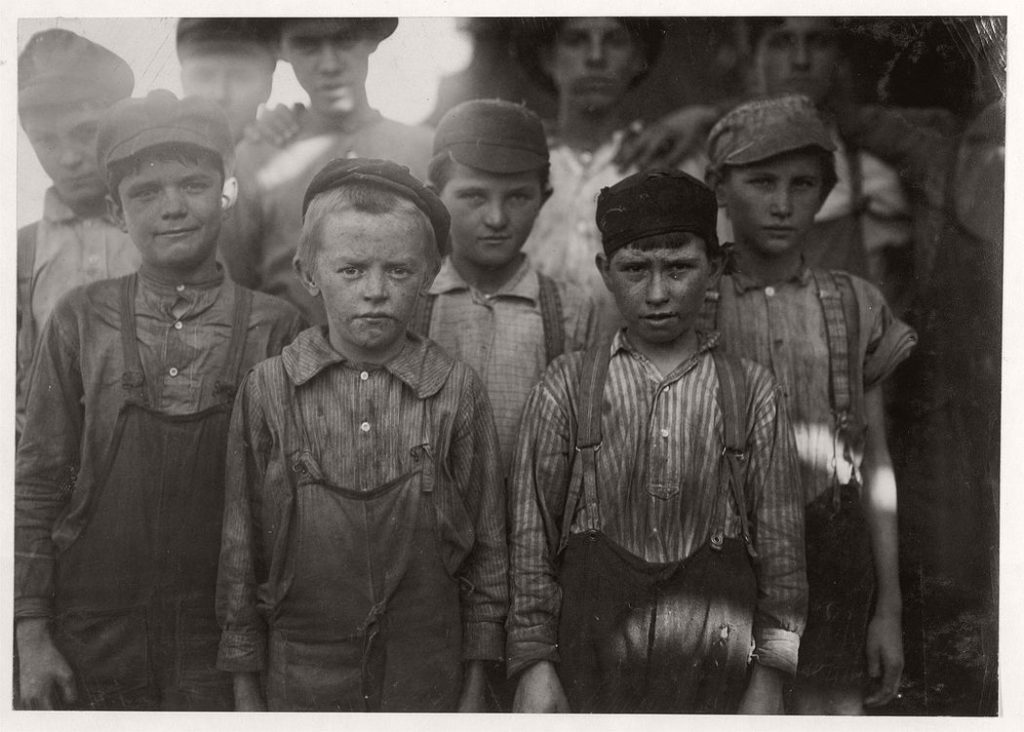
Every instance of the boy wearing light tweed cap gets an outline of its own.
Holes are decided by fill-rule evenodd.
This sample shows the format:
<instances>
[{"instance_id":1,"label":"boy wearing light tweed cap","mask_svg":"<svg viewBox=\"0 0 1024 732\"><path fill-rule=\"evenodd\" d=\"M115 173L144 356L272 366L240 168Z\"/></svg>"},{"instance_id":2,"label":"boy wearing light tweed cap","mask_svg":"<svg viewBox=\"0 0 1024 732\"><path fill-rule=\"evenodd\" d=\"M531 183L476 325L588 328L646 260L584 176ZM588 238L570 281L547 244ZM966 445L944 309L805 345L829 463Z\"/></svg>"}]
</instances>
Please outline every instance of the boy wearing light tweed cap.
<instances>
[{"instance_id":1,"label":"boy wearing light tweed cap","mask_svg":"<svg viewBox=\"0 0 1024 732\"><path fill-rule=\"evenodd\" d=\"M226 118L215 104L195 97L180 100L161 89L142 99L125 99L111 107L99 122L96 156L106 175L111 216L131 238L143 261L137 272L75 289L59 301L42 333L28 393L26 426L16 455L15 614L22 704L29 708L73 707L97 710L231 710L231 677L215 669L219 633L214 604L223 510L226 442L235 384L250 366L279 352L302 328L298 312L280 300L243 289L226 279L215 257L221 222L235 195L230 171L233 143Z\"/></svg>"},{"instance_id":2,"label":"boy wearing light tweed cap","mask_svg":"<svg viewBox=\"0 0 1024 732\"><path fill-rule=\"evenodd\" d=\"M897 692L903 664L897 556L896 488L885 432L881 384L909 354L917 339L911 329L893 316L876 287L850 274L807 267L803 256L814 217L836 180L830 135L806 96L790 95L745 103L724 116L710 132L708 181L733 223L735 242L722 279L705 301L704 328L720 330L725 349L770 367L786 391L801 460L801 476L806 508L806 534L810 604L807 629L803 635L793 703L796 711L811 713L861 713L863 707L888 703Z\"/></svg>"}]
</instances>

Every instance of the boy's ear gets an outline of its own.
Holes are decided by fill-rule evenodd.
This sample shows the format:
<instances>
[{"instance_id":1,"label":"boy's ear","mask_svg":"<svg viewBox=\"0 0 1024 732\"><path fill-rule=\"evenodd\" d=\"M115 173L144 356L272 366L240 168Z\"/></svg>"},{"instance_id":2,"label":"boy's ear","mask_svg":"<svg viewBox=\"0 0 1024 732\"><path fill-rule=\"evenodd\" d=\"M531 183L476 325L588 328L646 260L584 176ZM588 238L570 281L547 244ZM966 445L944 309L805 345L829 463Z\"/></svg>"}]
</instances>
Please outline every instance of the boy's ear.
<instances>
[{"instance_id":1,"label":"boy's ear","mask_svg":"<svg viewBox=\"0 0 1024 732\"><path fill-rule=\"evenodd\" d=\"M610 277L610 258L602 252L598 252L595 256L595 265L597 268L607 289L611 292Z\"/></svg>"},{"instance_id":2,"label":"boy's ear","mask_svg":"<svg viewBox=\"0 0 1024 732\"><path fill-rule=\"evenodd\" d=\"M725 253L720 250L718 255L709 259L711 269L709 275L709 285L708 289L717 289L721 277L724 271L726 259Z\"/></svg>"},{"instance_id":3,"label":"boy's ear","mask_svg":"<svg viewBox=\"0 0 1024 732\"><path fill-rule=\"evenodd\" d=\"M221 205L222 211L227 211L236 203L238 195L238 182L236 177L232 176L228 176L224 180L221 197Z\"/></svg>"},{"instance_id":4,"label":"boy's ear","mask_svg":"<svg viewBox=\"0 0 1024 732\"><path fill-rule=\"evenodd\" d=\"M127 226L123 212L123 208L117 200L112 196L108 194L105 198L108 213L121 231L127 233Z\"/></svg>"},{"instance_id":5,"label":"boy's ear","mask_svg":"<svg viewBox=\"0 0 1024 732\"><path fill-rule=\"evenodd\" d=\"M722 187L724 178L721 172L709 167L705 174L705 184L714 191L717 203L719 208L724 208L726 204L724 193Z\"/></svg>"},{"instance_id":6,"label":"boy's ear","mask_svg":"<svg viewBox=\"0 0 1024 732\"><path fill-rule=\"evenodd\" d=\"M309 294L313 297L319 296L320 292L319 286L316 282L312 272L308 271L301 261L300 262L297 258L293 260L293 267L300 281Z\"/></svg>"}]
</instances>

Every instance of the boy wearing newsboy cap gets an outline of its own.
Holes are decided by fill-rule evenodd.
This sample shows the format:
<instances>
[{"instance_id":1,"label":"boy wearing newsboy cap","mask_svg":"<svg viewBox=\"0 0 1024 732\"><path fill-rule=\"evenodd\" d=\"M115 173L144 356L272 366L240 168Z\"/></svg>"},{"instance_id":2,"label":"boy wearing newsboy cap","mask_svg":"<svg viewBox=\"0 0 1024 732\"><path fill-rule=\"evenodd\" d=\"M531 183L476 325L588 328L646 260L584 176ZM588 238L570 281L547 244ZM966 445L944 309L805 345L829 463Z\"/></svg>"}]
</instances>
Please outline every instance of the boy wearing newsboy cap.
<instances>
[{"instance_id":1,"label":"boy wearing newsboy cap","mask_svg":"<svg viewBox=\"0 0 1024 732\"><path fill-rule=\"evenodd\" d=\"M159 90L142 99L126 99L113 106L99 122L97 156L108 183L110 214L133 241L143 261L136 273L75 289L58 303L41 337L36 366L28 391L28 415L17 455L15 611L22 703L29 708L74 707L101 710L230 710L231 678L216 669L217 626L214 601L224 490L224 455L234 387L247 368L281 350L300 330L299 314L286 303L242 289L225 278L214 257L222 218L234 197L231 135L224 114L212 103Z\"/></svg>"},{"instance_id":2,"label":"boy wearing newsboy cap","mask_svg":"<svg viewBox=\"0 0 1024 732\"><path fill-rule=\"evenodd\" d=\"M336 159L314 175L302 200L303 227L294 263L300 282L325 311L328 325L307 329L277 357L258 366L246 377L239 392L229 440L228 487L218 598L223 627L219 667L234 674L237 708L303 711L481 711L485 662L501 660L507 607L507 560L504 495L491 410L481 381L469 367L450 358L434 343L406 330L420 299L436 273L447 242L450 218L439 198L399 164L374 159Z\"/></svg>"},{"instance_id":3,"label":"boy wearing newsboy cap","mask_svg":"<svg viewBox=\"0 0 1024 732\"><path fill-rule=\"evenodd\" d=\"M138 251L106 212L106 178L96 159L97 120L109 106L133 93L134 75L126 62L109 50L65 29L51 28L32 35L18 59L18 112L20 122L42 167L53 183L44 196L42 219L19 229L17 239L18 305L17 362L17 430L19 435L24 423L25 396L39 333L60 297L77 286L130 273L139 265Z\"/></svg>"},{"instance_id":4,"label":"boy wearing newsboy cap","mask_svg":"<svg viewBox=\"0 0 1024 732\"><path fill-rule=\"evenodd\" d=\"M886 435L882 384L913 349L917 335L893 315L877 287L846 272L807 266L806 254L815 217L836 181L832 138L807 96L785 95L742 104L723 117L710 132L708 179L732 222L735 244L723 278L709 299L703 315L706 327L720 329L724 349L770 367L784 388L800 454L802 500L806 503L807 562L810 604L793 699L795 711L814 714L863 713L863 707L885 704L896 696L903 667L901 601L898 573L896 486Z\"/></svg>"},{"instance_id":5,"label":"boy wearing newsboy cap","mask_svg":"<svg viewBox=\"0 0 1024 732\"><path fill-rule=\"evenodd\" d=\"M717 711L772 712L781 709L782 677L795 669L806 598L802 536L802 506L796 484L795 447L781 391L765 368L720 354L717 335L695 329L705 289L719 275L722 257L715 231L717 205L712 191L683 172L660 170L631 176L600 193L596 212L604 248L595 261L626 325L610 341L555 361L532 392L524 413L511 475L511 605L508 648L509 674L521 674L515 708L524 711L690 712Z\"/></svg>"}]
</instances>

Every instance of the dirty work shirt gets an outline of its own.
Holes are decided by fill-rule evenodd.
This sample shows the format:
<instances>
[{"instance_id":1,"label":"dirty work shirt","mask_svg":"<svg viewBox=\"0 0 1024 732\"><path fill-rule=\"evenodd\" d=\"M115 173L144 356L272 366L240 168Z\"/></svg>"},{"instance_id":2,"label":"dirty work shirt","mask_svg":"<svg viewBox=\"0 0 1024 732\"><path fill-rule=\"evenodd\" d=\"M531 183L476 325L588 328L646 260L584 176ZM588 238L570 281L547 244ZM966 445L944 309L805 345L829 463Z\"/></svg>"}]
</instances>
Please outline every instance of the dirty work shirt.
<instances>
[{"instance_id":1,"label":"dirty work shirt","mask_svg":"<svg viewBox=\"0 0 1024 732\"><path fill-rule=\"evenodd\" d=\"M597 302L599 331L609 335L623 324L610 292L606 288L595 264L595 256L602 251L601 235L596 223L597 198L602 188L613 185L637 170L632 168L622 171L613 162L626 134L621 130L592 152L578 150L550 139L550 180L553 190L551 197L542 206L523 251L538 270L554 279L576 283ZM681 169L703 180L704 170L696 159L685 161Z\"/></svg>"},{"instance_id":2,"label":"dirty work shirt","mask_svg":"<svg viewBox=\"0 0 1024 732\"><path fill-rule=\"evenodd\" d=\"M415 176L424 181L431 153L432 131L422 127L412 127L384 118L373 109L360 119L350 121L350 131L324 129L307 109L298 116L300 131L284 148L245 140L238 146L235 174L239 183L239 197L223 228L220 241L221 256L234 280L247 287L281 297L297 307L309 323L323 325L327 321L321 302L308 294L294 271L293 262L302 226L302 201L309 183L325 164L335 158L355 157L388 159L408 167Z\"/></svg>"},{"instance_id":3,"label":"dirty work shirt","mask_svg":"<svg viewBox=\"0 0 1024 732\"><path fill-rule=\"evenodd\" d=\"M223 632L218 666L231 672L259 671L267 668L268 622L280 608L293 577L303 569L289 560L289 531L295 509L291 476L295 457L283 454L284 433L290 421L283 408L292 387L325 483L366 492L397 479L409 465L409 445L420 438L407 433L415 428L425 400L430 400L426 433L432 458L440 464L434 489L440 545L461 579L463 659L494 660L502 658L507 601L507 561L504 488L499 473L497 444L486 394L472 370L449 357L431 341L409 334L401 353L381 368L360 368L332 349L323 327L304 331L279 357L265 362L246 377L236 401L229 438L225 519L217 604ZM337 572L345 572L345 562L339 559Z\"/></svg>"},{"instance_id":4,"label":"dirty work shirt","mask_svg":"<svg viewBox=\"0 0 1024 732\"><path fill-rule=\"evenodd\" d=\"M720 281L717 323L723 348L736 355L750 359L769 368L784 389L796 440L805 503L809 503L831 486L833 464L840 483L844 484L859 471L862 454L852 445L845 445L836 433L831 409L829 355L824 314L809 267L804 266L788 281L767 287L741 272L731 263ZM866 281L850 275L860 315L858 358L865 392L886 380L909 355L917 340L914 331L892 314L878 289ZM864 415L864 404L854 405L856 413Z\"/></svg>"},{"instance_id":5,"label":"dirty work shirt","mask_svg":"<svg viewBox=\"0 0 1024 732\"><path fill-rule=\"evenodd\" d=\"M28 226L35 229L35 249L28 281L18 282L18 310L21 322L17 338L17 380L19 428L24 424L24 394L30 378L31 361L38 338L48 317L60 298L72 289L103 279L118 277L137 270L140 259L138 251L126 233L121 230L109 216L81 218L61 200L52 186L45 194L42 220ZM19 249L27 232L23 229L19 234Z\"/></svg>"},{"instance_id":6,"label":"dirty work shirt","mask_svg":"<svg viewBox=\"0 0 1024 732\"><path fill-rule=\"evenodd\" d=\"M15 523L15 618L48 617L52 611L55 551L69 546L85 527L87 510L126 394L120 382L125 368L120 330L120 280L105 280L73 291L60 301L42 334L36 367L29 389L26 428L17 451ZM172 414L192 414L222 401L215 391L231 336L234 301L232 286L223 276L193 286L159 279L142 268L137 276L136 323L140 354L149 389L155 388L153 409ZM244 349L243 370L279 352L302 329L298 312L278 299L255 294Z\"/></svg>"},{"instance_id":7,"label":"dirty work shirt","mask_svg":"<svg viewBox=\"0 0 1024 732\"><path fill-rule=\"evenodd\" d=\"M613 338L602 413L603 442L596 455L598 501L605 524L599 528L614 543L648 562L670 562L684 560L707 541L713 526L714 497L720 493L719 472L723 442L716 370L710 350L717 346L717 333L702 339L698 352L664 377L631 343L623 330ZM582 461L572 462L582 353L558 358L530 395L519 434L510 482L512 607L510 611L508 650L510 675L539 660L557 662L561 590L557 582L557 563L549 549L547 536L560 525L569 484L581 480ZM756 570L759 597L754 617L754 636L759 663L794 673L807 600L803 540L803 507L796 477L796 454L781 390L764 367L744 361L748 400L746 407L749 460L748 499L758 507L751 526L760 560ZM584 530L590 518L582 504L571 525L573 534ZM738 519L726 526L726 536L739 537Z\"/></svg>"},{"instance_id":8,"label":"dirty work shirt","mask_svg":"<svg viewBox=\"0 0 1024 732\"><path fill-rule=\"evenodd\" d=\"M509 465L521 414L529 393L548 365L539 297L540 289L537 272L526 258L509 281L493 294L484 294L469 287L447 257L429 291L435 297L428 336L444 348L448 353L472 367L482 379L492 406L504 467ZM594 302L577 285L555 280L563 315L566 353L585 349L595 337L596 317Z\"/></svg>"}]
</instances>

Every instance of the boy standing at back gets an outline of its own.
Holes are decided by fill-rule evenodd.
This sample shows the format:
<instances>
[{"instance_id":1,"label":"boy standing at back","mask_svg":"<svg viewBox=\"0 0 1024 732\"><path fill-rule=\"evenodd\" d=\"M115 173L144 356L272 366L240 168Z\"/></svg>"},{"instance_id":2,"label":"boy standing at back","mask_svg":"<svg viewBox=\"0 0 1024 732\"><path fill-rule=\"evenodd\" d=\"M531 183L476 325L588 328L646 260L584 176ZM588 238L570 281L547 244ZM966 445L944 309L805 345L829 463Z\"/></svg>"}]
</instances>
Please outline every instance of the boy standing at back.
<instances>
[{"instance_id":1,"label":"boy standing at back","mask_svg":"<svg viewBox=\"0 0 1024 732\"><path fill-rule=\"evenodd\" d=\"M792 95L747 103L734 109L715 125L709 139L709 181L734 225L735 248L718 288L709 294L704 314L705 326L719 328L725 349L770 367L786 392L800 458L803 498L807 505L807 555L810 605L794 699L796 711L807 713L862 713L864 707L885 704L896 696L903 665L900 588L898 578L896 485L886 439L882 384L909 354L917 339L912 330L893 316L878 288L851 274L808 267L803 257L815 216L836 180L832 138L807 97Z\"/></svg>"},{"instance_id":2,"label":"boy standing at back","mask_svg":"<svg viewBox=\"0 0 1024 732\"><path fill-rule=\"evenodd\" d=\"M294 262L303 286L324 307L328 325L306 330L277 357L258 366L246 378L238 396L229 445L227 502L218 596L223 628L219 667L234 674L238 708L302 711L482 711L485 662L501 659L507 603L505 500L491 411L481 383L471 369L447 356L437 345L406 330L421 297L436 272L448 238L449 216L438 198L403 167L384 160L338 159L325 166L311 181L302 201L303 230ZM266 674L266 698L260 686L260 671Z\"/></svg>"},{"instance_id":3,"label":"boy standing at back","mask_svg":"<svg viewBox=\"0 0 1024 732\"><path fill-rule=\"evenodd\" d=\"M596 211L604 246L596 264L627 325L608 342L556 359L532 392L524 412L511 474L511 604L508 649L509 675L520 675L515 708L521 711L773 712L781 710L783 678L795 671L806 598L802 534L803 518L791 431L780 389L763 366L719 356L716 335L695 330L704 292L720 271L714 193L683 172L654 171L633 175L601 193ZM683 582L680 592L665 596L656 589L672 576Z\"/></svg>"},{"instance_id":4,"label":"boy standing at back","mask_svg":"<svg viewBox=\"0 0 1024 732\"><path fill-rule=\"evenodd\" d=\"M493 408L504 467L509 465L519 420L528 395L550 361L565 352L584 349L593 338L596 326L594 303L578 286L540 274L521 251L540 209L550 194L547 145L540 118L523 106L499 100L472 100L456 106L443 117L436 131L429 180L452 216L451 249L429 291L419 319L420 331L477 371L484 383Z\"/></svg>"},{"instance_id":5,"label":"boy standing at back","mask_svg":"<svg viewBox=\"0 0 1024 732\"><path fill-rule=\"evenodd\" d=\"M227 429L235 385L250 366L279 352L301 328L297 311L279 300L247 291L226 279L215 258L221 219L234 200L234 180L230 177L233 143L224 114L210 102L157 90L144 99L127 99L112 107L99 123L97 156L107 176L111 214L137 247L143 261L137 273L75 289L58 303L41 336L36 368L29 386L27 422L17 453L15 521L15 614L22 704L35 709L64 705L99 710L229 710L232 706L230 678L216 669L217 626L214 599L222 517Z\"/></svg>"}]
</instances>

